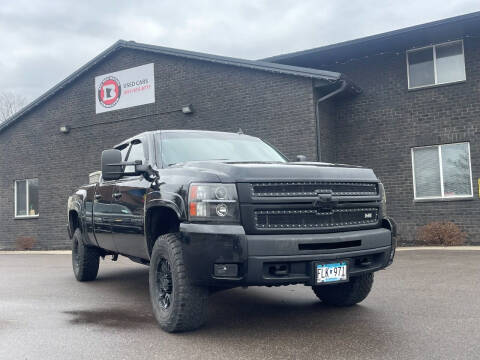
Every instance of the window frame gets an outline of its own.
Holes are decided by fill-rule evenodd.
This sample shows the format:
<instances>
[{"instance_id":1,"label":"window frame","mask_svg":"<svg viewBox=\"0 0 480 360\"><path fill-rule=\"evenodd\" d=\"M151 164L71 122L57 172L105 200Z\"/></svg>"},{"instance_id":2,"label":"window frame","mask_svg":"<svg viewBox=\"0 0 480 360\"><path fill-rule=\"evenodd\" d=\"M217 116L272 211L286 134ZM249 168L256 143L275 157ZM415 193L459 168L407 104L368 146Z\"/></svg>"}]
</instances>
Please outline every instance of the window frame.
<instances>
[{"instance_id":1,"label":"window frame","mask_svg":"<svg viewBox=\"0 0 480 360\"><path fill-rule=\"evenodd\" d=\"M440 201L458 200L473 199L474 194L473 189L472 168L471 159L470 142L459 142L455 143L451 143L439 144L423 146L411 147L411 161L413 181L414 201L442 200ZM459 144L467 144L468 157L469 163L470 186L471 194L469 195L459 195L445 196L444 192L443 167L442 154L441 150L442 146L455 145ZM440 180L441 192L441 196L430 196L418 197L417 194L415 177L414 154L414 149L437 148L439 162Z\"/></svg>"},{"instance_id":2,"label":"window frame","mask_svg":"<svg viewBox=\"0 0 480 360\"><path fill-rule=\"evenodd\" d=\"M407 78L408 86L408 90L413 90L432 87L463 82L467 81L466 80L466 66L465 59L464 42L463 39L449 41L441 43L434 44L422 47L410 49L406 51ZM453 81L439 83L438 80L437 67L436 48L444 45L458 43L461 42L464 70L464 79L457 80ZM409 53L411 53L422 50L426 49L428 48L432 48L433 55L434 77L434 83L432 84L423 85L412 87L410 84L410 75Z\"/></svg>"},{"instance_id":3,"label":"window frame","mask_svg":"<svg viewBox=\"0 0 480 360\"><path fill-rule=\"evenodd\" d=\"M30 215L29 212L29 189L28 182L32 180L37 180L38 182L38 178L30 178L28 179L20 179L14 180L14 218L17 219L35 218L39 217L39 211L34 215ZM27 215L18 215L17 212L17 204L18 190L17 183L25 180L26 184L26 203Z\"/></svg>"}]
</instances>

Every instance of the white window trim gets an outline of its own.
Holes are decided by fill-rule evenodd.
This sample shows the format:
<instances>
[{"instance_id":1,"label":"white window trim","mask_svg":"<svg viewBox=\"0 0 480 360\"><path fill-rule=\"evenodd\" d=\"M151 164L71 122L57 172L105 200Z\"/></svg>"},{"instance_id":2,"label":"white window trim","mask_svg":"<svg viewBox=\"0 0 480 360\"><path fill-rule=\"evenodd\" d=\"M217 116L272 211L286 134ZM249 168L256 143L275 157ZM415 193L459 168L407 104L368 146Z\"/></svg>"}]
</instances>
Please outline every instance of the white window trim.
<instances>
[{"instance_id":1,"label":"white window trim","mask_svg":"<svg viewBox=\"0 0 480 360\"><path fill-rule=\"evenodd\" d=\"M451 143L432 145L428 146L412 147L411 150L411 159L413 180L414 200L452 200L473 199L473 189L472 172L471 159L470 146L470 142L460 142L458 143ZM469 163L469 168L471 191L471 195L462 195L444 196L443 170L442 157L441 151L441 147L447 145L456 145L459 144L467 144L468 157ZM430 147L436 147L438 151L439 161L440 178L441 186L441 196L417 197L416 190L415 174L414 157L414 149L421 149L428 148Z\"/></svg>"},{"instance_id":2,"label":"white window trim","mask_svg":"<svg viewBox=\"0 0 480 360\"><path fill-rule=\"evenodd\" d=\"M33 215L29 215L28 205L29 201L29 189L28 182L34 178L30 179L25 179L15 180L14 183L14 216L16 219L33 218L39 217L39 211L37 214ZM27 215L17 215L17 182L21 182L19 181L26 181L26 203Z\"/></svg>"},{"instance_id":3,"label":"white window trim","mask_svg":"<svg viewBox=\"0 0 480 360\"><path fill-rule=\"evenodd\" d=\"M464 44L463 39L459 39L461 40L457 40L440 43L418 48L411 49L406 51L407 78L408 82L408 89L411 90L432 87L449 84L457 83L466 81L466 68L465 59ZM462 46L462 50L464 70L464 79L456 80L448 82L443 82L439 83L438 80L437 69L436 52L436 48L440 46L450 44L457 43L461 42ZM433 53L434 75L434 83L430 84L412 87L410 84L410 80L409 61L408 57L409 53L415 52L421 50L427 49L428 48L432 48Z\"/></svg>"}]
</instances>

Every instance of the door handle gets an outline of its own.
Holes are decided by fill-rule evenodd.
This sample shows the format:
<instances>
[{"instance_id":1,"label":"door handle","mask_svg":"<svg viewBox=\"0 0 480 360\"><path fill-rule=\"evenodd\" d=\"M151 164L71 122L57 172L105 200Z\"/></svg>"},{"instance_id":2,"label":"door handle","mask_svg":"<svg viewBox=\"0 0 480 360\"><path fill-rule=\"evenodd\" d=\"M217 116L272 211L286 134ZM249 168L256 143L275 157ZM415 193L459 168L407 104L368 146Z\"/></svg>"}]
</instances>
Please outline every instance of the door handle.
<instances>
[{"instance_id":1,"label":"door handle","mask_svg":"<svg viewBox=\"0 0 480 360\"><path fill-rule=\"evenodd\" d=\"M96 200L100 200L102 197L102 195L100 194L95 194L95 198Z\"/></svg>"},{"instance_id":2,"label":"door handle","mask_svg":"<svg viewBox=\"0 0 480 360\"><path fill-rule=\"evenodd\" d=\"M121 198L122 194L120 193L113 193L112 196L113 198L117 199Z\"/></svg>"}]
</instances>

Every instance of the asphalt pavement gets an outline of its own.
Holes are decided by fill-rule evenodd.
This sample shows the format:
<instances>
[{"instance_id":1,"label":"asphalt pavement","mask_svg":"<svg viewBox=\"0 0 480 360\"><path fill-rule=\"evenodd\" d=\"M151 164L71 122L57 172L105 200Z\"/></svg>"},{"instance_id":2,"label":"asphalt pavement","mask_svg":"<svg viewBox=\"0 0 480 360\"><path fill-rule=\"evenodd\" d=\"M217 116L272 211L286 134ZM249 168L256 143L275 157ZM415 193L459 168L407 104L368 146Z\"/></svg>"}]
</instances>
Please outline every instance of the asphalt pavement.
<instances>
[{"instance_id":1,"label":"asphalt pavement","mask_svg":"<svg viewBox=\"0 0 480 360\"><path fill-rule=\"evenodd\" d=\"M0 359L272 359L480 359L480 251L460 251L425 250L398 252L394 266L376 273L374 287L369 297L357 306L342 309L325 306L318 301L309 287L301 286L237 289L216 293L210 299L208 324L194 333L168 334L158 328L152 314L148 293L148 268L123 259L116 262L102 261L98 279L90 283L79 283L74 279L69 255L0 255Z\"/></svg>"}]
</instances>

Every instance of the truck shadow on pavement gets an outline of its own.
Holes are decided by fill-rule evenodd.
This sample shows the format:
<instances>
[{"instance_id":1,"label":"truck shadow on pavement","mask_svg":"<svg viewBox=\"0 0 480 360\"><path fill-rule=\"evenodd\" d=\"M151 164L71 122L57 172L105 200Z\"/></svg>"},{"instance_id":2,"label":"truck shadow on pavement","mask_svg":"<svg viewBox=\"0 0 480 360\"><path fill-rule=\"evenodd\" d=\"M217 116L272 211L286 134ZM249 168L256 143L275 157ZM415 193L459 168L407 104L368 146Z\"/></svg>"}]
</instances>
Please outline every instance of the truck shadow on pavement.
<instances>
[{"instance_id":1,"label":"truck shadow on pavement","mask_svg":"<svg viewBox=\"0 0 480 360\"><path fill-rule=\"evenodd\" d=\"M66 311L63 313L71 316L69 323L73 325L95 325L103 327L123 329L132 328L141 328L148 324L152 323L154 320L152 313L144 313L132 312L125 308L114 308L110 309L83 310L77 311Z\"/></svg>"},{"instance_id":2,"label":"truck shadow on pavement","mask_svg":"<svg viewBox=\"0 0 480 360\"><path fill-rule=\"evenodd\" d=\"M313 294L310 288L301 285L275 288L255 287L222 291L211 295L209 305L209 316L206 326L194 332L182 334L180 336L208 337L213 336L236 341L238 336L263 337L281 336L287 333L310 336L321 333L327 336L353 336L358 333L369 333L373 336L381 328L387 326L381 319L385 316L383 312L364 305L359 305L348 308L336 308L323 305ZM87 302L82 309L63 312L69 316L68 322L73 325L90 325L109 328L124 329L150 329L157 326L151 310L148 288L148 268L138 267L105 272L100 275L96 282L78 284L87 299L93 295L99 300L92 304Z\"/></svg>"}]
</instances>

